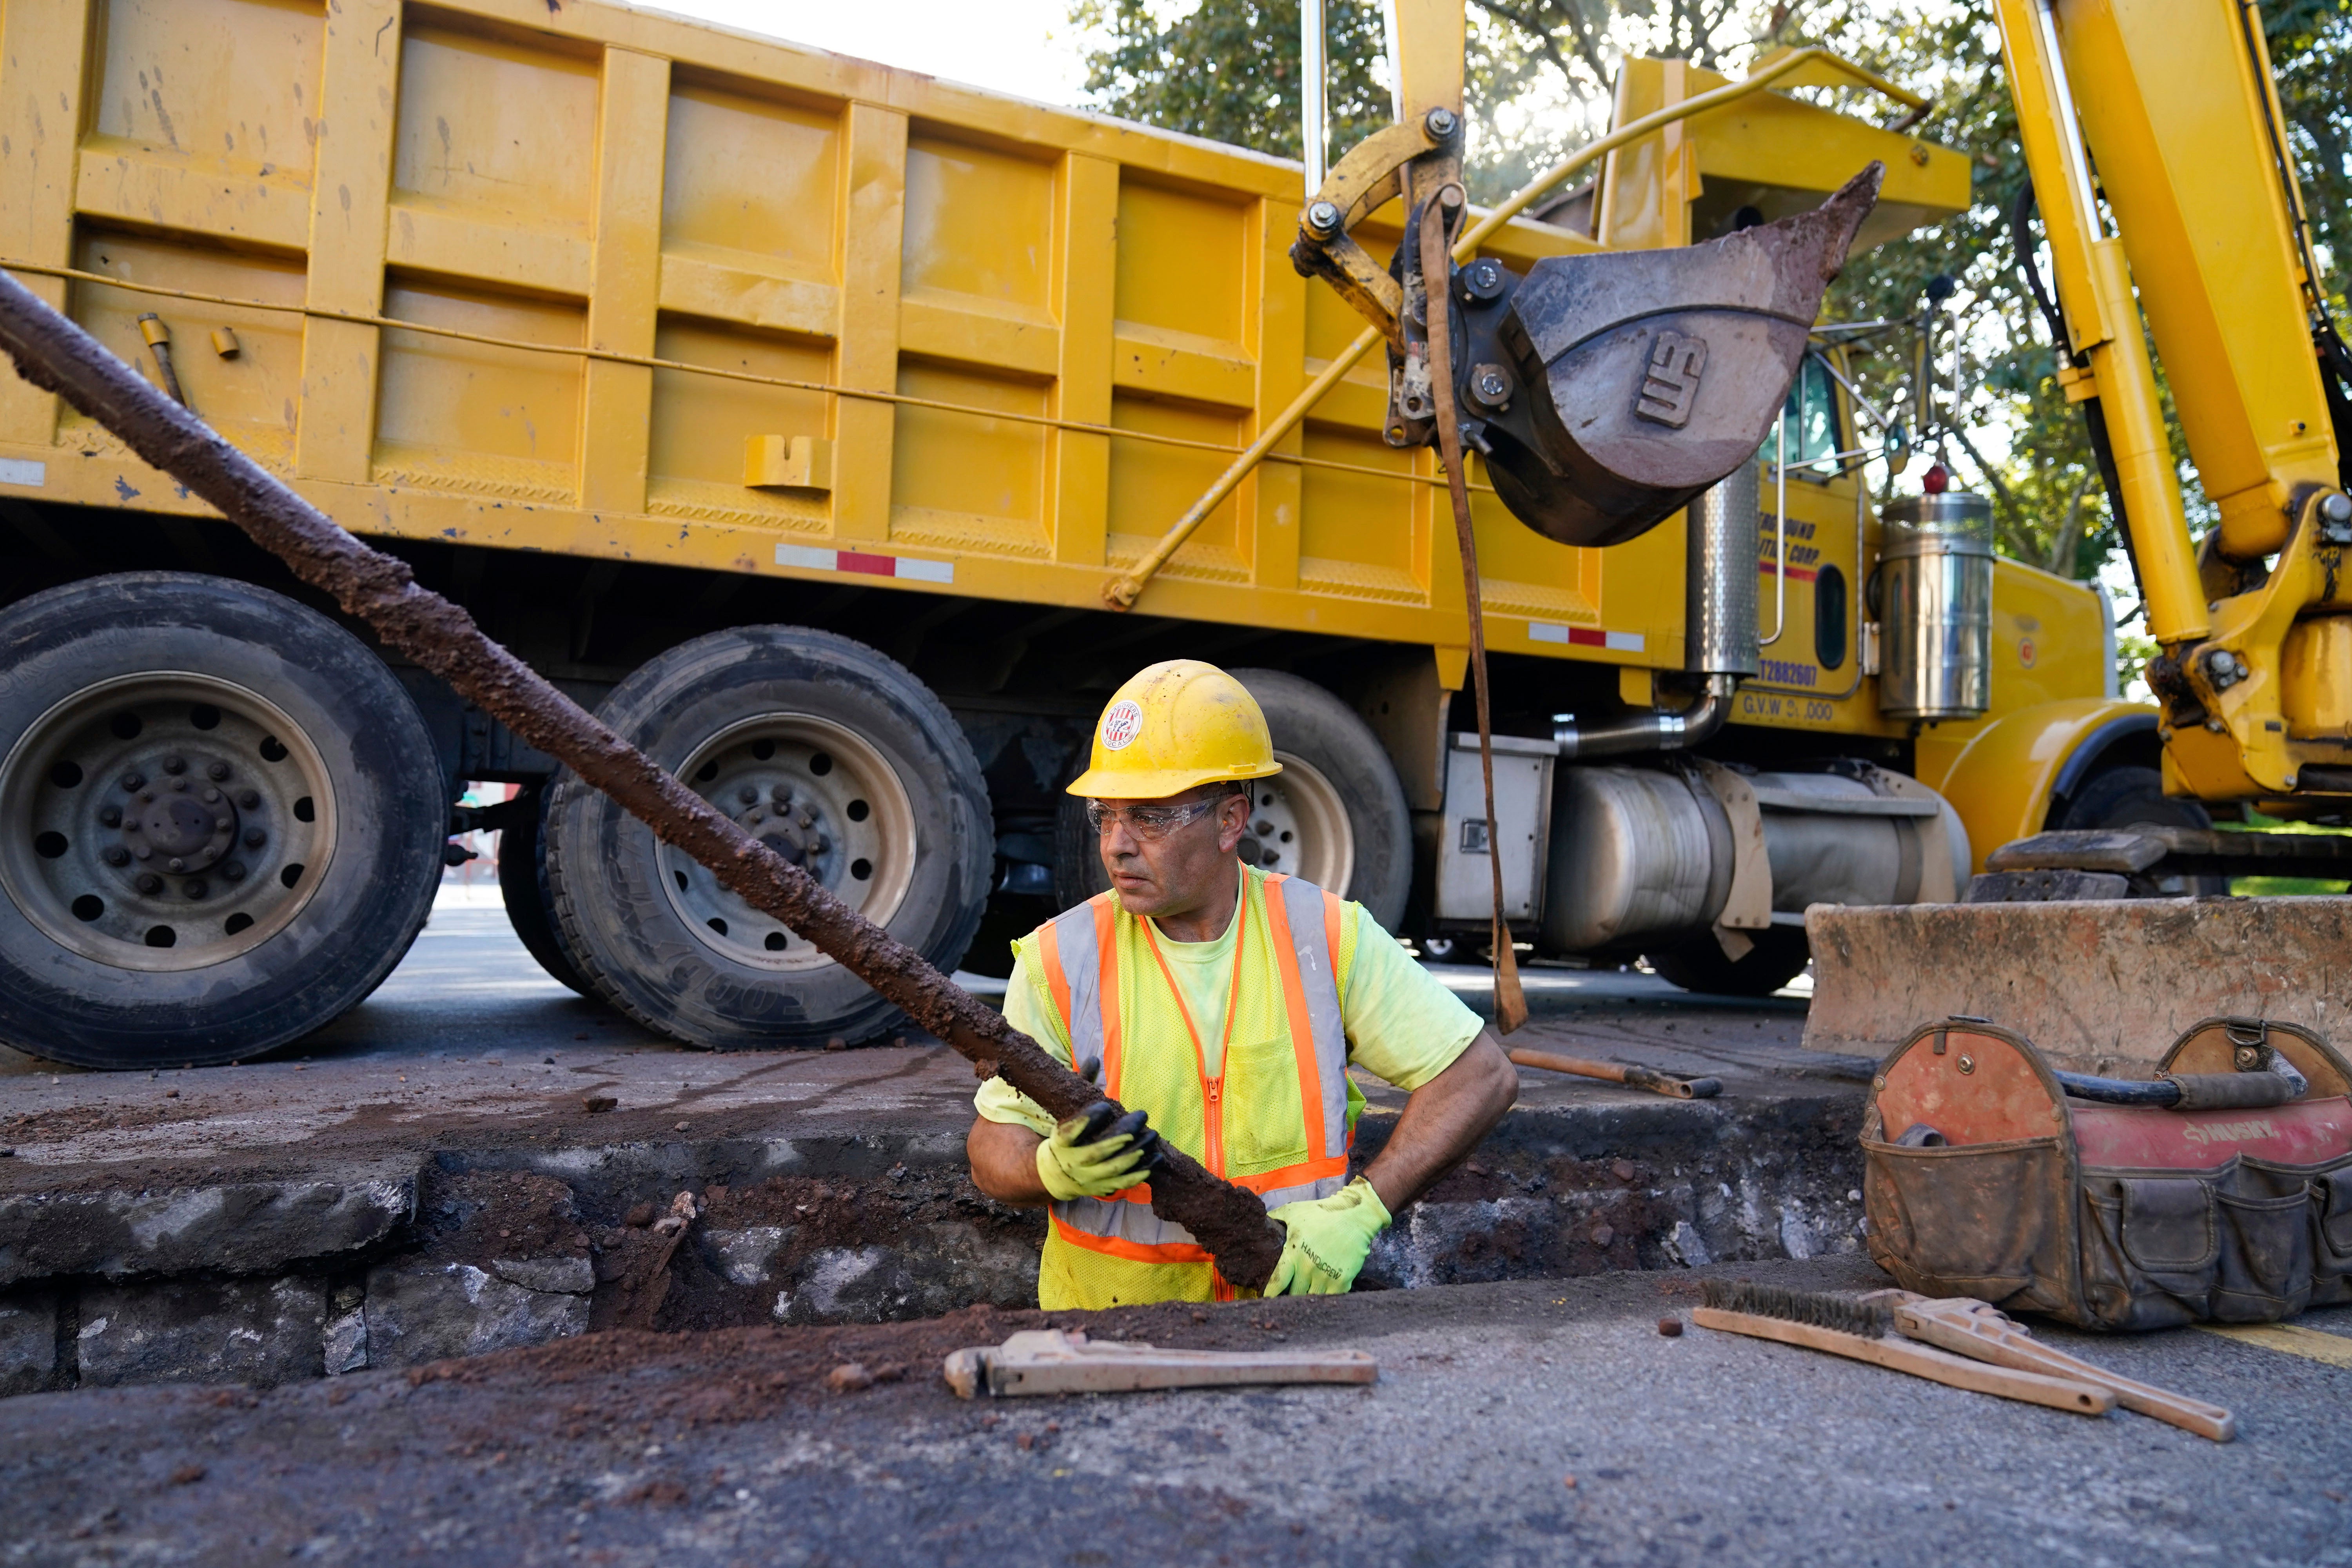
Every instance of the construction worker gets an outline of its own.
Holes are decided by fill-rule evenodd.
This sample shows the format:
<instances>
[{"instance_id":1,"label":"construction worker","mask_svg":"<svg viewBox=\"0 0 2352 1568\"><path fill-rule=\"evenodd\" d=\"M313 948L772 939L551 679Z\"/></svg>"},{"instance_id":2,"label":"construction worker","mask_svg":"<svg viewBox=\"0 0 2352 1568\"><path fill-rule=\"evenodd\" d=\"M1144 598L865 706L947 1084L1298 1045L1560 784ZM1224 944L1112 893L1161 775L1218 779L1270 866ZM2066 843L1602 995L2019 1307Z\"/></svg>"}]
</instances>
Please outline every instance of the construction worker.
<instances>
[{"instance_id":1,"label":"construction worker","mask_svg":"<svg viewBox=\"0 0 2352 1568\"><path fill-rule=\"evenodd\" d=\"M1002 1203L1051 1207L1038 1281L1041 1305L1056 1310L1238 1296L1186 1231L1152 1215L1145 1181L1162 1136L1218 1174L1261 1194L1287 1240L1265 1294L1346 1292L1394 1212L1468 1152L1514 1102L1518 1079L1496 1038L1359 906L1305 882L1245 866L1236 853L1251 817L1253 783L1279 773L1264 713L1242 684L1208 663L1178 659L1146 668L1116 692L1095 730L1089 768L1068 787L1087 807L1112 889L1018 941L1004 1007L1009 1022L1097 1080L1130 1112L1109 1125L1055 1121L998 1078L981 1086L967 1146L975 1184ZM1386 1145L1359 1179L1348 1181L1349 1151L1362 1097L1344 1070L1351 1061L1411 1093Z\"/></svg>"}]
</instances>

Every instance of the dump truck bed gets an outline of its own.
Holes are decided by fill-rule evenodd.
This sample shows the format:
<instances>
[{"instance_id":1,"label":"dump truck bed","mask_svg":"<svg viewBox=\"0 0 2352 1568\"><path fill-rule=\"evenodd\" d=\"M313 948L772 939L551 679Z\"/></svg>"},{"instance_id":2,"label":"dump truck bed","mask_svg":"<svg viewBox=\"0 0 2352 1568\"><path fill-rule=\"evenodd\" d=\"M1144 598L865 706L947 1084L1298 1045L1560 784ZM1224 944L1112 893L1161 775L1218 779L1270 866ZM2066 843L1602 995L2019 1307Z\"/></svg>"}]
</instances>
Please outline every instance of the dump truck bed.
<instances>
[{"instance_id":1,"label":"dump truck bed","mask_svg":"<svg viewBox=\"0 0 2352 1568\"><path fill-rule=\"evenodd\" d=\"M356 531L763 574L856 577L916 591L1088 607L1360 328L1342 302L1288 265L1301 183L1296 163L614 5L494 0L431 6L353 0L328 8L268 0L62 0L7 11L0 257L133 363L150 363L138 318L158 316L192 406ZM1140 605L1160 615L1452 647L1467 641L1451 542L1434 521L1434 456L1382 443L1385 379L1376 359L1357 369L1178 553ZM1681 537L1667 528L1605 553L1551 543L1518 525L1477 485L1491 645L1501 650L1669 668L1681 659ZM1893 154L1887 208L1906 226L1951 206L1959 156L1774 93L1693 124L1680 143L1729 191L1832 189L1863 156ZM96 427L9 377L0 396L0 485L52 500L186 512L202 509ZM1686 191L1658 194L1654 161L1627 163L1613 216L1643 244L1687 238ZM1595 244L1570 229L1515 221L1489 248L1515 267ZM1834 529L1851 503L1805 490L1790 510ZM1643 226L1640 201L1675 208Z\"/></svg>"}]
</instances>

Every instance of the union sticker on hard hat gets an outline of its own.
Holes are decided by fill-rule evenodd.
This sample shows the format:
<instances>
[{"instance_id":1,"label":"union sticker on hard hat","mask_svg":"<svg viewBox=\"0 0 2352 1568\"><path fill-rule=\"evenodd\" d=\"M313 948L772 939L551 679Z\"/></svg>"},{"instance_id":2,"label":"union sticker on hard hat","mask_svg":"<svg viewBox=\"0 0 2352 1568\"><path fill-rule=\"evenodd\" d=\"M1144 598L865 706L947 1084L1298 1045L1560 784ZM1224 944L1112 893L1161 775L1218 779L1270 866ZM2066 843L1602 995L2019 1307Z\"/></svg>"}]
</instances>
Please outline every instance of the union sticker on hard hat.
<instances>
[{"instance_id":1,"label":"union sticker on hard hat","mask_svg":"<svg viewBox=\"0 0 2352 1568\"><path fill-rule=\"evenodd\" d=\"M1132 700L1124 700L1115 704L1105 712L1100 725L1100 741L1106 750L1114 752L1122 750L1137 738L1142 724L1142 714L1139 704Z\"/></svg>"}]
</instances>

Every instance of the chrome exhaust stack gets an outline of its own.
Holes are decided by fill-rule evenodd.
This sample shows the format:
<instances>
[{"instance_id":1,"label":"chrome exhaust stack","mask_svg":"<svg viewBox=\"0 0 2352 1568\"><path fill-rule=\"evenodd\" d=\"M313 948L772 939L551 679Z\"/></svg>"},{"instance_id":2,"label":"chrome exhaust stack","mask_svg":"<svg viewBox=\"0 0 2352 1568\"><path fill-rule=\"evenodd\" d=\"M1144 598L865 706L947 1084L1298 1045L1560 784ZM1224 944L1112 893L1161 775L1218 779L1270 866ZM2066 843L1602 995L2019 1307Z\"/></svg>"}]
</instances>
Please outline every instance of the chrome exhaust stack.
<instances>
[{"instance_id":1,"label":"chrome exhaust stack","mask_svg":"<svg viewBox=\"0 0 2352 1568\"><path fill-rule=\"evenodd\" d=\"M1699 496L1687 509L1685 669L1705 679L1698 700L1685 711L1635 713L1580 725L1572 720L1555 725L1554 738L1561 760L1689 749L1712 737L1727 719L1738 678L1759 675L1761 658L1758 619L1761 484L1759 465L1750 460Z\"/></svg>"}]
</instances>

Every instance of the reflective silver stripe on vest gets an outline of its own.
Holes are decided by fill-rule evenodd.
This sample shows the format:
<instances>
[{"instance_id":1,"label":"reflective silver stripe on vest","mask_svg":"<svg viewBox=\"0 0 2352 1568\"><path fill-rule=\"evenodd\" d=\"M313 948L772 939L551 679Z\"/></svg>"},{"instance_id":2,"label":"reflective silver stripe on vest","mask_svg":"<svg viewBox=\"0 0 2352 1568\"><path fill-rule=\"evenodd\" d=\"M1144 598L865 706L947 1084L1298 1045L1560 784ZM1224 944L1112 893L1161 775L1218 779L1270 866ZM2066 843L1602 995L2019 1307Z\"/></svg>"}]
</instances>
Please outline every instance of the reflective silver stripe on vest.
<instances>
[{"instance_id":1,"label":"reflective silver stripe on vest","mask_svg":"<svg viewBox=\"0 0 2352 1568\"><path fill-rule=\"evenodd\" d=\"M1093 906L1090 900L1063 913L1051 922L1055 933L1058 956L1070 997L1070 1016L1066 1021L1074 1054L1073 1068L1081 1068L1088 1058L1099 1058L1103 1055L1104 1040L1099 1003L1101 968Z\"/></svg>"},{"instance_id":2,"label":"reflective silver stripe on vest","mask_svg":"<svg viewBox=\"0 0 2352 1568\"><path fill-rule=\"evenodd\" d=\"M1320 889L1294 877L1267 889L1282 896L1300 973L1318 1066L1327 1157L1345 1152L1346 1047L1336 977L1336 955L1329 952ZM1104 1042L1100 1005L1101 966L1093 906L1084 903L1054 920L1057 952L1070 996L1070 1016L1066 1021L1076 1061L1103 1055ZM1145 1246L1191 1244L1194 1239L1185 1227L1158 1217L1149 1205L1118 1199L1055 1200L1050 1209L1062 1223L1085 1235ZM1266 1207L1330 1195L1345 1185L1346 1176L1336 1175L1262 1194Z\"/></svg>"},{"instance_id":3,"label":"reflective silver stripe on vest","mask_svg":"<svg viewBox=\"0 0 2352 1568\"><path fill-rule=\"evenodd\" d=\"M1344 1149L1346 1097L1345 1066L1347 1058L1337 973L1337 953L1330 951L1324 918L1325 894L1321 889L1293 876L1275 884L1273 889L1282 897L1297 960L1318 1065L1324 1126L1323 1147L1328 1156ZM1306 1114L1314 1115L1316 1107L1305 1107ZM1269 1207L1279 1205L1269 1196Z\"/></svg>"}]
</instances>

